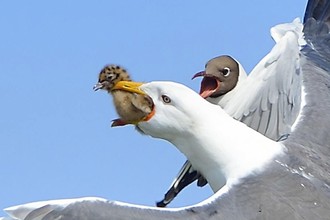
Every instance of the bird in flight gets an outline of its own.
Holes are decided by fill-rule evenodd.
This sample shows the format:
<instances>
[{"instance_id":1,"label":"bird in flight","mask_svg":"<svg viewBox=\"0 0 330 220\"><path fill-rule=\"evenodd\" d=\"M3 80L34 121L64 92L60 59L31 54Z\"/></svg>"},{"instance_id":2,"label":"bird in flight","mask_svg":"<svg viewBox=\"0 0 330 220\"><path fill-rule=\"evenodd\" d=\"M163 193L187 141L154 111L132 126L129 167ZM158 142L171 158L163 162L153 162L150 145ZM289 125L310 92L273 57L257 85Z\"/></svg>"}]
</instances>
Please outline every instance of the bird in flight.
<instances>
[{"instance_id":1,"label":"bird in flight","mask_svg":"<svg viewBox=\"0 0 330 220\"><path fill-rule=\"evenodd\" d=\"M309 0L305 15L303 32L305 43L302 47L295 41L290 41L280 44L282 38L291 38L295 33L287 30L290 26L285 25L280 27L274 36L280 46L273 53L293 44L299 48L299 60L281 53L268 54L264 59L266 65L271 66L276 59L283 59L290 63L297 63L302 77L302 99L297 118L292 127L290 135L286 140L279 142L266 137L238 121L240 111L236 112L234 106L227 109L211 104L189 88L173 82L153 82L142 84L122 81L117 83L117 89L149 96L152 100L154 105L148 119L142 119L136 124L144 133L153 137L167 140L178 148L187 158L193 167L205 177L213 190L217 192L207 200L195 205L181 208L161 208L142 206L97 198L87 198L43 201L15 206L5 209L9 216L4 220L21 219L29 220L78 219L120 219L124 220L133 219L262 219L330 219L330 181L329 172L330 138L329 134L330 126L330 51L329 47L330 37L330 1ZM262 123L256 123L257 115L249 119L249 113L257 110L266 113L268 104L273 108L273 100L280 98L275 94L268 96L274 86L272 83L267 91L254 88L269 99L253 99L254 104L263 102L262 109L252 108L243 112L241 120L253 121L252 125L267 131L269 126ZM278 66L284 75L290 64ZM241 99L241 104L244 105L252 100ZM271 128L268 134L277 134ZM200 111L194 111L197 105ZM225 113L232 112L229 116ZM270 121L275 120L271 116Z\"/></svg>"},{"instance_id":2,"label":"bird in flight","mask_svg":"<svg viewBox=\"0 0 330 220\"><path fill-rule=\"evenodd\" d=\"M203 77L200 88L200 95L209 101L222 107L228 114L269 138L276 141L283 140L290 134L295 123L302 105L303 97L303 90L302 74L300 62L300 51L305 44L302 31L303 26L299 20L295 19L292 23L282 24L276 26L271 29L272 36L276 43L271 52L264 57L255 67L248 76L240 63L230 56L224 55L213 58L206 63L205 70L199 72L193 76L193 79L197 77ZM164 199L155 204L159 207L164 207L170 203L184 188L196 180L198 186L204 186L208 183L203 176L197 171L193 167L189 161L186 161L172 183L169 189L165 194Z\"/></svg>"}]
</instances>

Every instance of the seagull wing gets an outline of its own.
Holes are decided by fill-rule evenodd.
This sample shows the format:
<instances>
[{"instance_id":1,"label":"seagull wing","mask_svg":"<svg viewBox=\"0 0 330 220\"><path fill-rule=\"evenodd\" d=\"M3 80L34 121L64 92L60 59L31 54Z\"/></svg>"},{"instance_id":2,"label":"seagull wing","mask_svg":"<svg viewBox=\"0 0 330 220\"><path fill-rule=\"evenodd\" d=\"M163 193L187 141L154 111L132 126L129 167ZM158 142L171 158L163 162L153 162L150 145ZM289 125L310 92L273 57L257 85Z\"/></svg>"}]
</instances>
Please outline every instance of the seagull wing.
<instances>
[{"instance_id":1,"label":"seagull wing","mask_svg":"<svg viewBox=\"0 0 330 220\"><path fill-rule=\"evenodd\" d=\"M274 140L278 140L283 135L290 133L290 129L296 118L299 112L301 99L301 89L302 79L300 65L300 44L302 40L302 25L297 18L291 23L278 25L272 28L271 32L274 39L277 43L273 48L270 53L265 56L256 66L244 82L240 86L224 108L228 114L248 125L248 126Z\"/></svg>"},{"instance_id":2,"label":"seagull wing","mask_svg":"<svg viewBox=\"0 0 330 220\"><path fill-rule=\"evenodd\" d=\"M92 219L103 220L113 219L126 220L146 220L165 219L163 220L188 219L196 220L205 219L211 220L226 219L230 220L263 219L275 220L280 219L328 219L330 203L329 196L326 191L308 179L297 173L283 164L274 162L269 169L261 175L246 178L245 181L228 191L219 191L208 199L196 205L187 207L173 209L149 207L136 205L114 201L110 201L100 198L85 198L65 200L52 200L21 205L9 208L5 210L10 217L3 218L2 220L12 220L16 219L27 220L53 220L57 219L66 220L88 220Z\"/></svg>"},{"instance_id":3,"label":"seagull wing","mask_svg":"<svg viewBox=\"0 0 330 220\"><path fill-rule=\"evenodd\" d=\"M309 172L317 179L321 179L320 185L325 188L330 189L330 174L329 176L330 165L329 161L330 155L330 138L329 134L330 126L330 1L323 1L316 0L308 2L304 23L304 33L307 44L301 51L301 69L302 69L306 103L299 117L295 130L286 142L287 147L292 155L298 155L300 160L304 160L305 167L310 168ZM329 190L327 195L330 196Z\"/></svg>"}]
</instances>

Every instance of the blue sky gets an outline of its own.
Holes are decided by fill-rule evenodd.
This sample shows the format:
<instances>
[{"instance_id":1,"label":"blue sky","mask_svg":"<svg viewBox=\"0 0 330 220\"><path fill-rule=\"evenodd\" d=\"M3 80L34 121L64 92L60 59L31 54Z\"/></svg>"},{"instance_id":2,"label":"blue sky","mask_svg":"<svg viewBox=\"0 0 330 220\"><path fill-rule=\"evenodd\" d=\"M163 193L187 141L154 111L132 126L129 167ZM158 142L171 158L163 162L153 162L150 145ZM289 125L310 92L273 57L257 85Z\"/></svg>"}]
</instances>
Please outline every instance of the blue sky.
<instances>
[{"instance_id":1,"label":"blue sky","mask_svg":"<svg viewBox=\"0 0 330 220\"><path fill-rule=\"evenodd\" d=\"M110 128L111 120L117 117L110 96L104 92L95 92L91 89L97 81L98 73L104 65L113 63L123 65L136 81L170 80L182 83L198 91L200 80L190 80L193 74L203 69L206 61L213 57L224 54L232 55L239 60L248 72L254 67L261 58L269 52L273 45L269 30L274 25L285 22L290 22L297 17L303 18L306 1L290 0L248 1L164 1L139 0L135 1L1 1L0 6L0 98L1 102L0 119L0 210L6 207L33 201L89 196L97 196L113 200L154 206L155 201L162 199L172 180L186 159L177 149L167 142L140 135L132 126L117 128ZM176 207L193 204L207 198L212 193L209 187L198 188L194 185L183 191L169 207Z\"/></svg>"}]
</instances>

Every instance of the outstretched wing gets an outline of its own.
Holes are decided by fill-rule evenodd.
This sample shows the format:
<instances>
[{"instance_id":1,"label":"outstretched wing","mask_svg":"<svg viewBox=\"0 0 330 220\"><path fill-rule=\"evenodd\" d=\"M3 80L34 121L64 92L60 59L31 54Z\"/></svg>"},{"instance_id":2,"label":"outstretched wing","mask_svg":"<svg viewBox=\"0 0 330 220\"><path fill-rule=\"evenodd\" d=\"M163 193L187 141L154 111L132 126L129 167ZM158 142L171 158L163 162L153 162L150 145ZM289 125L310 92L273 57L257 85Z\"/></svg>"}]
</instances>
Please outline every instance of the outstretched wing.
<instances>
[{"instance_id":1,"label":"outstretched wing","mask_svg":"<svg viewBox=\"0 0 330 220\"><path fill-rule=\"evenodd\" d=\"M302 76L300 66L300 46L303 42L302 37L302 25L298 18L291 23L278 25L272 28L271 32L276 44L269 54L266 55L255 67L245 81L229 101L224 108L228 114L248 125L248 126L274 140L278 140L283 135L288 134L300 110L302 81Z\"/></svg>"},{"instance_id":2,"label":"outstretched wing","mask_svg":"<svg viewBox=\"0 0 330 220\"><path fill-rule=\"evenodd\" d=\"M272 51L263 58L252 71L247 79L240 86L224 108L228 114L241 121L257 131L274 140L278 140L284 135L289 134L299 112L301 104L303 91L302 84L302 79L301 48L306 45L306 41L312 51L308 55L309 59L313 59L317 66L329 67L330 58L329 37L330 21L329 17L330 11L330 1L310 0L305 13L304 22L304 31L302 32L303 27L298 18L291 23L278 25L271 29L271 34L276 43Z\"/></svg>"},{"instance_id":3,"label":"outstretched wing","mask_svg":"<svg viewBox=\"0 0 330 220\"><path fill-rule=\"evenodd\" d=\"M330 190L330 177L329 173L330 167L329 159L330 155L330 137L329 133L330 127L330 40L330 1L312 0L308 2L304 23L304 33L307 44L301 51L302 62L301 62L305 92L305 96L306 104L302 110L300 118L295 130L287 141L288 149L292 154L296 155L302 151L305 155L300 158L305 160L308 168L315 171L311 173L317 178L323 179L323 185ZM330 191L327 195L330 196Z\"/></svg>"}]
</instances>

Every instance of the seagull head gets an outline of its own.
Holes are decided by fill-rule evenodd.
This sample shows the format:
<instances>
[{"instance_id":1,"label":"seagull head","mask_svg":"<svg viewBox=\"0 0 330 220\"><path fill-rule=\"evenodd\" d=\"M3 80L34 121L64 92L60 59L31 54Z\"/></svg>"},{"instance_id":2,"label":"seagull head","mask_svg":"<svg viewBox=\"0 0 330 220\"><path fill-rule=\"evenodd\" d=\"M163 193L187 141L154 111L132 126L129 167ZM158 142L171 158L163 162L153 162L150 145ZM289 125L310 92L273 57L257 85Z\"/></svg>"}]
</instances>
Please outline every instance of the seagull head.
<instances>
[{"instance_id":1,"label":"seagull head","mask_svg":"<svg viewBox=\"0 0 330 220\"><path fill-rule=\"evenodd\" d=\"M145 118L136 124L138 129L144 133L153 137L158 138L165 139L170 141L174 138L179 136L181 137L191 132L194 123L197 123L195 119L202 118L203 113L200 109L193 110L194 106L211 105L194 91L183 85L178 83L162 81L156 81L148 83L141 83L130 81L121 81L115 85L114 90L118 89L147 96L153 101L153 111Z\"/></svg>"},{"instance_id":2,"label":"seagull head","mask_svg":"<svg viewBox=\"0 0 330 220\"><path fill-rule=\"evenodd\" d=\"M223 95L234 89L242 75L243 78L246 75L244 69L241 74L240 68L242 69L237 61L231 57L226 55L222 55L224 56L219 56L209 60L205 66L205 70L195 74L192 79L199 77L203 77L201 84L200 91L200 95L204 98L209 98L207 97L215 98Z\"/></svg>"}]
</instances>

